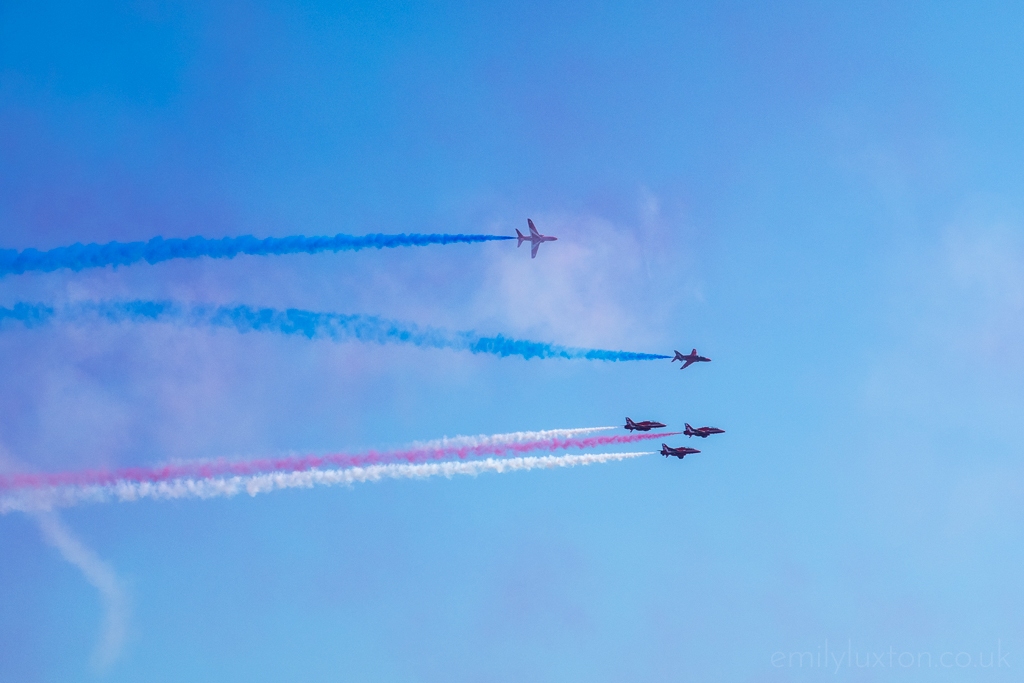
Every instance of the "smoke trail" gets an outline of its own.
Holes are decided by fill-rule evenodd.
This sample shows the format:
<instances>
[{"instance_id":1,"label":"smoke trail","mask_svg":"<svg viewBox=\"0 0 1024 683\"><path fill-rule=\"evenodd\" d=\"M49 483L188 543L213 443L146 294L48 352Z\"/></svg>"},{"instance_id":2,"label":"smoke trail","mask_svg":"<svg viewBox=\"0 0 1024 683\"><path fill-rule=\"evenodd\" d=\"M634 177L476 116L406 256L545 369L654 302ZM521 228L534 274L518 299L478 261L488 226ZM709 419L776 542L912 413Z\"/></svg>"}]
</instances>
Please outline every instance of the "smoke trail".
<instances>
[{"instance_id":1,"label":"smoke trail","mask_svg":"<svg viewBox=\"0 0 1024 683\"><path fill-rule=\"evenodd\" d=\"M82 543L63 523L57 513L36 505L23 506L19 508L30 513L36 520L44 540L58 550L64 559L81 570L87 581L98 589L104 609L104 622L99 640L93 654L93 666L100 673L104 673L119 655L124 641L130 611L127 598L113 569L93 551ZM21 467L0 443L0 472ZM8 512L0 499L0 509L4 513Z\"/></svg>"},{"instance_id":2,"label":"smoke trail","mask_svg":"<svg viewBox=\"0 0 1024 683\"><path fill-rule=\"evenodd\" d=\"M411 447L419 449L459 448L493 444L523 442L562 437L569 437L601 431L614 429L618 427L601 427L531 431L523 431L503 434L468 436L445 437L441 439L422 442L412 442Z\"/></svg>"},{"instance_id":3,"label":"smoke trail","mask_svg":"<svg viewBox=\"0 0 1024 683\"><path fill-rule=\"evenodd\" d=\"M145 499L160 500L231 497L246 491L250 496L290 488L310 488L314 486L349 485L360 482L410 478L417 479L440 475L450 478L455 475L477 475L489 472L501 473L542 468L569 467L617 461L651 454L652 452L535 456L460 462L376 465L340 469L269 473L233 477L183 478L153 483L120 480L101 485L69 486L20 492L0 497L0 512L49 510L86 503L129 502Z\"/></svg>"},{"instance_id":4,"label":"smoke trail","mask_svg":"<svg viewBox=\"0 0 1024 683\"><path fill-rule=\"evenodd\" d=\"M72 534L55 512L40 511L34 513L45 540L56 548L66 560L80 569L89 583L99 591L105 608L104 626L93 656L93 665L102 672L106 670L117 658L124 642L129 614L128 602L119 580L111 567Z\"/></svg>"},{"instance_id":5,"label":"smoke trail","mask_svg":"<svg viewBox=\"0 0 1024 683\"><path fill-rule=\"evenodd\" d=\"M27 327L33 327L39 324L48 322L56 316L56 311L52 307L22 303L16 303L12 309L0 307L0 324L8 319L17 321L23 323Z\"/></svg>"},{"instance_id":6,"label":"smoke trail","mask_svg":"<svg viewBox=\"0 0 1024 683\"><path fill-rule=\"evenodd\" d=\"M514 239L508 236L448 234L399 234L395 235L373 234L361 236L339 234L332 237L312 237L298 236L258 239L250 235L231 238L211 239L198 236L185 239L155 237L147 242L92 244L84 245L79 243L42 252L35 249L15 250L0 250L0 277L7 274L19 274L29 271L51 271L66 267L76 271L86 268L125 265L143 261L153 264L171 259L207 256L213 258L232 258L240 254L257 255L278 255L300 253L312 254L325 251L352 251L368 248L376 248L481 242Z\"/></svg>"},{"instance_id":7,"label":"smoke trail","mask_svg":"<svg viewBox=\"0 0 1024 683\"><path fill-rule=\"evenodd\" d=\"M264 473L283 472L287 473L307 471L326 466L347 468L398 463L414 464L457 457L461 460L470 457L518 455L539 450L551 451L590 448L632 443L675 435L680 433L645 433L583 438L555 438L521 442L481 443L474 445L419 448L385 452L371 451L361 454L333 454L321 456L294 456L272 459L260 459L245 461L221 461L173 464L154 468L124 468L112 471L98 470L74 471L55 473L19 473L0 475L0 491L49 488L68 486L109 486L119 482L156 483L189 478L206 479L225 475L246 476Z\"/></svg>"},{"instance_id":8,"label":"smoke trail","mask_svg":"<svg viewBox=\"0 0 1024 683\"><path fill-rule=\"evenodd\" d=\"M428 348L447 349L526 358L555 358L618 361L666 359L665 355L568 347L546 343L508 339L502 336L482 337L473 332L454 332L371 316L347 315L292 309L257 309L246 306L188 306L166 301L128 301L124 302L86 302L69 305L59 310L40 304L17 303L12 309L0 307L0 325L6 319L17 321L29 327L57 320L72 322L95 319L113 322L165 322L194 326L226 327L242 333L254 331L304 336L311 339L352 340L378 344L399 343Z\"/></svg>"}]
</instances>

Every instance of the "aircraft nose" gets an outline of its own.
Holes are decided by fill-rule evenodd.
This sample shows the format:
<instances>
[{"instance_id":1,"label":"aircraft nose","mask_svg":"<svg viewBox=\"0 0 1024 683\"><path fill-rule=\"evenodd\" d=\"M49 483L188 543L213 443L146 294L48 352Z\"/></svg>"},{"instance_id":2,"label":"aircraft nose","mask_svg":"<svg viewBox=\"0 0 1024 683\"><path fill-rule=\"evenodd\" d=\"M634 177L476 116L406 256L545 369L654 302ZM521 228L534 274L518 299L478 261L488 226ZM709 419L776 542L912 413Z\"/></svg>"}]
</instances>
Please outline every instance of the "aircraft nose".
<instances>
[{"instance_id":1,"label":"aircraft nose","mask_svg":"<svg viewBox=\"0 0 1024 683\"><path fill-rule=\"evenodd\" d=\"M557 237L553 237L551 238L553 241L557 241L558 239Z\"/></svg>"}]
</instances>

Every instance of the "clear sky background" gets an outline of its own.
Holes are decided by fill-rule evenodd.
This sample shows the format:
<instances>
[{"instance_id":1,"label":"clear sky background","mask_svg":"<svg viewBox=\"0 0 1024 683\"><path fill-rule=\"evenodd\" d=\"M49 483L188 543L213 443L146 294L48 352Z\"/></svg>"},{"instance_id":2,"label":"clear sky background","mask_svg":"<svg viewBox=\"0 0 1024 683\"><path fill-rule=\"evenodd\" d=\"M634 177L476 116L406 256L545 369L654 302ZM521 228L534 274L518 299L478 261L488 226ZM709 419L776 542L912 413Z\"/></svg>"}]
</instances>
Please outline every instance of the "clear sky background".
<instances>
[{"instance_id":1,"label":"clear sky background","mask_svg":"<svg viewBox=\"0 0 1024 683\"><path fill-rule=\"evenodd\" d=\"M283 307L378 315L429 325L573 345L658 353L695 348L715 360L680 371L666 361L623 363L523 359L159 325L82 325L0 329L0 453L7 469L53 470L388 447L449 435L621 424L623 416L726 428L683 462L654 456L580 469L381 483L213 500L79 506L48 522L13 513L0 518L0 681L560 681L1017 680L1024 667L1024 591L1021 587L1024 477L1024 10L1012 3L337 3L3 3L0 7L0 249L162 237L427 232L511 234L529 218L558 240L532 259L512 242L156 264L2 277L0 304L128 298ZM126 597L124 641L103 651L105 599L52 545L56 524L111 568ZM856 653L868 668L793 660L790 654Z\"/></svg>"}]
</instances>

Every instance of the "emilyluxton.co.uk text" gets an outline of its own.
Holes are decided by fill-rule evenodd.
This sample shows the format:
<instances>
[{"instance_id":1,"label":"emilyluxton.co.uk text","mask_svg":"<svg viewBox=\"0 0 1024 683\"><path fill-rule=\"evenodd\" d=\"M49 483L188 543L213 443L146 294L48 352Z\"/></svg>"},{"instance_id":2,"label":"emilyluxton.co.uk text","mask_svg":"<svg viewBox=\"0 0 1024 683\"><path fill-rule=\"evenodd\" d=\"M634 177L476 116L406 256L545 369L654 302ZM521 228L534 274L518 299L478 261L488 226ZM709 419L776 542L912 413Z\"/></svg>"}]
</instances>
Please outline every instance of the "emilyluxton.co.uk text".
<instances>
[{"instance_id":1,"label":"emilyluxton.co.uk text","mask_svg":"<svg viewBox=\"0 0 1024 683\"><path fill-rule=\"evenodd\" d=\"M823 647L819 646L816 652L806 651L785 652L776 650L771 656L771 665L776 668L811 668L830 669L837 673L844 668L966 668L970 667L987 668L1010 668L1009 651L1003 651L1001 640L997 640L997 649L986 652L948 651L937 653L926 651L901 651L891 646L883 652L852 650L852 640L848 640L847 648L837 650L829 647L827 638Z\"/></svg>"}]
</instances>

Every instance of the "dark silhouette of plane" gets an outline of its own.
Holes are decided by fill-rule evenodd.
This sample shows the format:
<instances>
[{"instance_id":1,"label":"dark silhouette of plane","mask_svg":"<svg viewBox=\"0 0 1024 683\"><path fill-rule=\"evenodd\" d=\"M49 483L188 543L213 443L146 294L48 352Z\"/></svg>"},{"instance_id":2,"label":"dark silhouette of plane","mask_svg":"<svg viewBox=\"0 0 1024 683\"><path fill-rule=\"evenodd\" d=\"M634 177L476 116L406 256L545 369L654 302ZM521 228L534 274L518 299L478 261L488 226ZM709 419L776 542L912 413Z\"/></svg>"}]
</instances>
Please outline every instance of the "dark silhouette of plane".
<instances>
[{"instance_id":1,"label":"dark silhouette of plane","mask_svg":"<svg viewBox=\"0 0 1024 683\"><path fill-rule=\"evenodd\" d=\"M724 433L726 431L724 430L712 427L708 427L692 428L687 422L683 433L689 437L696 436L704 438L712 434Z\"/></svg>"},{"instance_id":2,"label":"dark silhouette of plane","mask_svg":"<svg viewBox=\"0 0 1024 683\"><path fill-rule=\"evenodd\" d=\"M685 362L680 369L684 369L695 362L711 362L710 358L699 356L695 347L689 355L683 355L677 349L675 352L675 356L671 362L678 360Z\"/></svg>"},{"instance_id":3,"label":"dark silhouette of plane","mask_svg":"<svg viewBox=\"0 0 1024 683\"><path fill-rule=\"evenodd\" d=\"M672 456L677 457L681 460L685 457L685 455L696 453L700 453L701 451L691 448L685 447L675 448L669 447L663 443L661 452L659 453L666 457Z\"/></svg>"},{"instance_id":4,"label":"dark silhouette of plane","mask_svg":"<svg viewBox=\"0 0 1024 683\"><path fill-rule=\"evenodd\" d=\"M522 245L523 241L528 240L532 243L531 258L535 258L539 247L542 242L551 241L556 241L557 237L545 236L538 233L531 219L528 219L529 232L529 236L524 235L516 228L518 240L517 247Z\"/></svg>"},{"instance_id":5,"label":"dark silhouette of plane","mask_svg":"<svg viewBox=\"0 0 1024 683\"><path fill-rule=\"evenodd\" d=\"M624 428L631 431L635 430L640 431L649 431L654 428L663 428L667 426L662 423L650 421L643 421L638 423L631 420L630 418L626 417L626 423Z\"/></svg>"}]
</instances>

